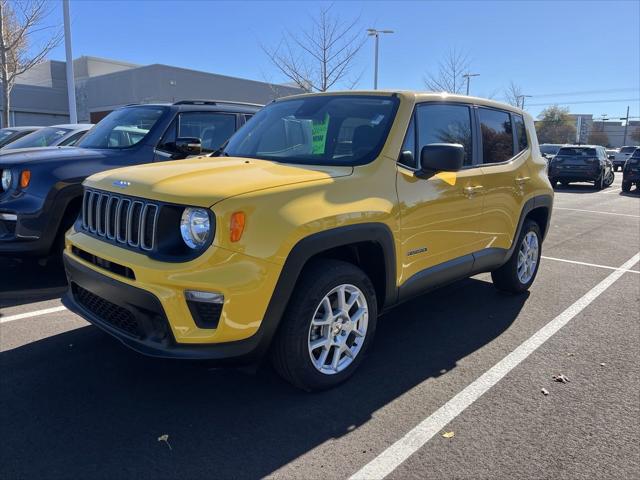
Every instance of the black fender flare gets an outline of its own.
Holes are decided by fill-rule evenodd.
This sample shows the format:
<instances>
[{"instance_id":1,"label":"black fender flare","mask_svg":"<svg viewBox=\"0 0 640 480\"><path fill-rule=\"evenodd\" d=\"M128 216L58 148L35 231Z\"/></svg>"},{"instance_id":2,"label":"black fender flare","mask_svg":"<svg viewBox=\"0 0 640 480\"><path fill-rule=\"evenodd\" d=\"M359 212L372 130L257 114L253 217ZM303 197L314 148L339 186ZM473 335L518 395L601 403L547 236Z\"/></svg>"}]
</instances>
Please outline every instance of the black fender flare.
<instances>
[{"instance_id":1,"label":"black fender flare","mask_svg":"<svg viewBox=\"0 0 640 480\"><path fill-rule=\"evenodd\" d=\"M285 262L268 305L259 330L255 335L259 340L259 344L256 349L259 356L266 352L284 314L292 293L305 265L309 259L318 254L334 248L364 242L373 242L380 245L384 253L385 275L385 306L394 304L397 300L398 291L396 283L396 258L394 238L390 228L385 224L372 222L338 227L313 234L300 240L291 250Z\"/></svg>"},{"instance_id":2,"label":"black fender flare","mask_svg":"<svg viewBox=\"0 0 640 480\"><path fill-rule=\"evenodd\" d=\"M549 194L545 194L543 195L538 195L531 198L525 203L522 209L513 241L511 246L507 252L504 263L506 263L511 257L517 246L517 240L521 232L524 221L530 212L538 208L548 208L547 222L544 227L543 240L548 232L551 218L553 203L553 196Z\"/></svg>"}]
</instances>

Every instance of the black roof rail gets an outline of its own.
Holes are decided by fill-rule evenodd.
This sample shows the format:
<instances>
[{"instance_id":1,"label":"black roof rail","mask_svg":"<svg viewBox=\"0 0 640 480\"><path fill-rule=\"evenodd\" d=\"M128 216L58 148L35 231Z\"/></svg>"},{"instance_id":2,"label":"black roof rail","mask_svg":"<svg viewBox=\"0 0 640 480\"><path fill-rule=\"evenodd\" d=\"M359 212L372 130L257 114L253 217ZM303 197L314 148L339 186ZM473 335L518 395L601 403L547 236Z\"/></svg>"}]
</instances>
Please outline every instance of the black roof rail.
<instances>
[{"instance_id":1,"label":"black roof rail","mask_svg":"<svg viewBox=\"0 0 640 480\"><path fill-rule=\"evenodd\" d=\"M181 100L173 103L173 105L226 105L224 104L233 105L237 105L257 107L263 107L264 105L260 104L244 102L237 101L215 100L204 100L195 99L191 100Z\"/></svg>"}]
</instances>

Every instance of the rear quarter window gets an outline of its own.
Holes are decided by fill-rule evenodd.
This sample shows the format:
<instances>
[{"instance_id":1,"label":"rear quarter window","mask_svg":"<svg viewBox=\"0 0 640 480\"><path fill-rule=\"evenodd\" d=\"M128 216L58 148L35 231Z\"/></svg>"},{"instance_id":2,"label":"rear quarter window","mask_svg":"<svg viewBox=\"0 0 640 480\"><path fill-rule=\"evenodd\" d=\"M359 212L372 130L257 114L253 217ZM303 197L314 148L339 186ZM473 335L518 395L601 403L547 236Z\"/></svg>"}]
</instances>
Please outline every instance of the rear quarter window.
<instances>
[{"instance_id":1,"label":"rear quarter window","mask_svg":"<svg viewBox=\"0 0 640 480\"><path fill-rule=\"evenodd\" d=\"M483 163L499 163L507 161L514 156L514 145L511 115L507 112L499 110L483 108L478 108L482 139Z\"/></svg>"}]
</instances>

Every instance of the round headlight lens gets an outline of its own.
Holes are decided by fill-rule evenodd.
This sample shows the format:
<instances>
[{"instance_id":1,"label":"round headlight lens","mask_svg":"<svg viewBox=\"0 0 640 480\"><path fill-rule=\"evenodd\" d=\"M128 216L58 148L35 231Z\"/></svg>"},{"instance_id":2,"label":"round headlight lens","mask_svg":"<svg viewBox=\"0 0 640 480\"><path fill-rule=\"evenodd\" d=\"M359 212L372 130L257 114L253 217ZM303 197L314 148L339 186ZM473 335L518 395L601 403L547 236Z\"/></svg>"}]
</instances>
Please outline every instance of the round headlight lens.
<instances>
[{"instance_id":1,"label":"round headlight lens","mask_svg":"<svg viewBox=\"0 0 640 480\"><path fill-rule=\"evenodd\" d=\"M8 191L11 186L13 178L11 170L5 169L7 170L3 170L1 180L2 188L4 191Z\"/></svg>"},{"instance_id":2,"label":"round headlight lens","mask_svg":"<svg viewBox=\"0 0 640 480\"><path fill-rule=\"evenodd\" d=\"M181 218L180 227L182 237L186 245L192 249L198 249L203 247L209 239L211 232L210 218L208 213L205 209L197 208L186 208L183 213Z\"/></svg>"}]
</instances>

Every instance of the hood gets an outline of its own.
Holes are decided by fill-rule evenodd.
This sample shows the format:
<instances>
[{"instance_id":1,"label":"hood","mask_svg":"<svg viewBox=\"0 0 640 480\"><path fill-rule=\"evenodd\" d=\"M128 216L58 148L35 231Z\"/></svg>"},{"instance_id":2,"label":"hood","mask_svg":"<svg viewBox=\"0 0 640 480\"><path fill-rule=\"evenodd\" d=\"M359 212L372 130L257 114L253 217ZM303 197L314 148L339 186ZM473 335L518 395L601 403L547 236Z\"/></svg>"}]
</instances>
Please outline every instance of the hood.
<instances>
[{"instance_id":1,"label":"hood","mask_svg":"<svg viewBox=\"0 0 640 480\"><path fill-rule=\"evenodd\" d=\"M104 152L98 150L86 149L74 147L59 147L46 147L18 149L8 149L0 150L0 166L5 165L9 165L39 163L95 159L100 158L104 156Z\"/></svg>"},{"instance_id":2,"label":"hood","mask_svg":"<svg viewBox=\"0 0 640 480\"><path fill-rule=\"evenodd\" d=\"M205 207L209 207L223 199L242 194L280 186L327 179L350 175L354 171L352 166L317 166L284 164L271 161L230 157L198 157L192 159L144 165L113 170L96 174L85 180L85 186L138 197L172 203ZM126 185L121 188L115 184Z\"/></svg>"}]
</instances>

